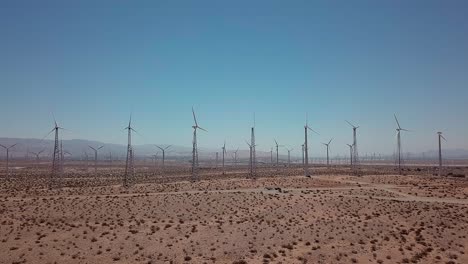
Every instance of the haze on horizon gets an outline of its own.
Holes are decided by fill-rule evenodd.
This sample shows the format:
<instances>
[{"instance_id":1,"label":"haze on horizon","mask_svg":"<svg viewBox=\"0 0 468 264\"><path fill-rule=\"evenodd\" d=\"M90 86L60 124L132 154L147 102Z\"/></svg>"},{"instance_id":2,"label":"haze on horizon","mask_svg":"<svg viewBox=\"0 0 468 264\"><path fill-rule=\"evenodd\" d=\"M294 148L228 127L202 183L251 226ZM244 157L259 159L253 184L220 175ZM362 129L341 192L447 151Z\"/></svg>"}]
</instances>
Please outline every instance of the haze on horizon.
<instances>
[{"instance_id":1,"label":"haze on horizon","mask_svg":"<svg viewBox=\"0 0 468 264\"><path fill-rule=\"evenodd\" d=\"M343 2L339 5L325 1L294 1L284 8L284 1L237 1L233 4L214 1L184 2L183 6L175 1L150 1L132 5L114 1L68 3L23 1L19 4L12 2L1 3L0 14L0 85L3 99L0 108L1 137L43 138L53 126L52 111L60 125L71 131L62 133L64 139L85 139L124 144L126 140L125 127L132 112L135 129L141 134L134 137L134 144L171 144L190 146L192 138L192 104L196 110L199 123L208 133L200 132L198 140L200 148L220 148L226 139L228 149L240 147L245 149L255 111L258 149L268 151L276 138L280 144L294 147L296 156L300 155L306 111L309 116L309 125L321 135L310 134L309 142L313 154L325 150L321 143L333 138L332 150L334 154L347 154L347 144L352 142L352 131L344 119L359 125L358 141L360 153L393 153L396 144L394 113L398 115L401 125L413 131L402 135L403 151L418 152L436 149L436 131L443 131L448 141L443 148L468 148L468 124L465 120L468 113L468 52L468 3L464 1L396 1L386 2L364 1Z\"/></svg>"}]
</instances>

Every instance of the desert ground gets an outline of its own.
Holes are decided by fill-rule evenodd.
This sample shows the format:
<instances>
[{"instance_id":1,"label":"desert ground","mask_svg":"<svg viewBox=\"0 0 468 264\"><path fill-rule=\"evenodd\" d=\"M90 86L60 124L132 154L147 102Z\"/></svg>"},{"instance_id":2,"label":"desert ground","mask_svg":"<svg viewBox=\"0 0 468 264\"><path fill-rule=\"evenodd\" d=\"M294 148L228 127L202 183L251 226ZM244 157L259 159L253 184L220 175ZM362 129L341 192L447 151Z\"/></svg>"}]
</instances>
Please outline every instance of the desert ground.
<instances>
[{"instance_id":1,"label":"desert ground","mask_svg":"<svg viewBox=\"0 0 468 264\"><path fill-rule=\"evenodd\" d=\"M100 165L95 173L93 167L86 169L70 162L65 168L60 183L61 188L48 189L49 166L45 164L20 164L12 170L9 176L3 171L0 187L0 263L277 263L468 263L468 180L466 167L452 167L439 178L432 168L405 167L404 175L397 175L394 166L361 166L358 173L345 166L310 166L311 177L305 177L300 166L287 167L259 166L255 178L250 177L246 166L228 167L225 174L218 168L201 168L198 181L191 181L190 167L182 165L170 164L163 168L138 164L134 184L128 188L122 188L122 166L116 163L112 166Z\"/></svg>"}]
</instances>

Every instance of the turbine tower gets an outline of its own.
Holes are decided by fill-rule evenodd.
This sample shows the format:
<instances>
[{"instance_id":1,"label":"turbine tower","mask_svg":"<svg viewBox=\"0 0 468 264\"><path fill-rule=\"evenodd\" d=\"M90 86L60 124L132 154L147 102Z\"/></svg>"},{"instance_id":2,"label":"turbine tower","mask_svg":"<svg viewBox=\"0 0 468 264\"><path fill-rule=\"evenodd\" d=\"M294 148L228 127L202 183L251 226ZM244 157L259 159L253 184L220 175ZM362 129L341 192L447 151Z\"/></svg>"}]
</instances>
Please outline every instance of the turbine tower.
<instances>
[{"instance_id":1,"label":"turbine tower","mask_svg":"<svg viewBox=\"0 0 468 264\"><path fill-rule=\"evenodd\" d=\"M61 161L62 157L59 144L59 130L64 128L58 126L55 117L54 118L54 128L43 138L45 138L53 132L55 132L55 136L54 147L53 155L52 168L49 181L49 189L52 189L54 186L55 180L60 177L61 178ZM61 187L61 180L60 178L57 186Z\"/></svg>"},{"instance_id":2,"label":"turbine tower","mask_svg":"<svg viewBox=\"0 0 468 264\"><path fill-rule=\"evenodd\" d=\"M447 141L443 135L442 136L442 132L437 132L438 136L439 155L439 169L438 174L439 178L441 176L442 168L442 154L441 143L441 139L445 140L446 141Z\"/></svg>"},{"instance_id":3,"label":"turbine tower","mask_svg":"<svg viewBox=\"0 0 468 264\"><path fill-rule=\"evenodd\" d=\"M304 146L306 145L302 144L301 147L302 145L302 166L304 166Z\"/></svg>"},{"instance_id":4,"label":"turbine tower","mask_svg":"<svg viewBox=\"0 0 468 264\"><path fill-rule=\"evenodd\" d=\"M249 145L250 151L250 176L253 178L255 178L256 174L256 153L255 134L255 124L256 126L255 112L253 115L253 125L251 128L251 140L250 145L247 141L245 142Z\"/></svg>"},{"instance_id":5,"label":"turbine tower","mask_svg":"<svg viewBox=\"0 0 468 264\"><path fill-rule=\"evenodd\" d=\"M9 150L17 145L17 143L16 143L12 145L8 147L7 147L3 145L0 145L2 147L6 150L6 179L9 180Z\"/></svg>"},{"instance_id":6,"label":"turbine tower","mask_svg":"<svg viewBox=\"0 0 468 264\"><path fill-rule=\"evenodd\" d=\"M310 177L309 168L308 149L308 130L310 130L318 135L318 133L308 126L308 118L306 113L306 122L304 128L305 135L304 148L304 172L306 177Z\"/></svg>"},{"instance_id":7,"label":"turbine tower","mask_svg":"<svg viewBox=\"0 0 468 264\"><path fill-rule=\"evenodd\" d=\"M46 150L44 149L40 150L42 151L36 152L29 152L34 155L35 155L36 159L36 164L37 168L39 166L39 162L40 158L39 159L40 154L44 152Z\"/></svg>"},{"instance_id":8,"label":"turbine tower","mask_svg":"<svg viewBox=\"0 0 468 264\"><path fill-rule=\"evenodd\" d=\"M131 139L131 133L132 131L136 132L137 131L133 129L131 125L132 115L130 115L128 126L123 129L128 131L128 142L127 149L126 164L124 177L123 181L123 185L126 189L127 188L129 187L131 183L133 183L135 179L134 170L134 154Z\"/></svg>"},{"instance_id":9,"label":"turbine tower","mask_svg":"<svg viewBox=\"0 0 468 264\"><path fill-rule=\"evenodd\" d=\"M251 178L254 178L254 167L253 150L253 145L249 143L246 140L246 143L249 147L250 152L249 167L250 172L249 174Z\"/></svg>"},{"instance_id":10,"label":"turbine tower","mask_svg":"<svg viewBox=\"0 0 468 264\"><path fill-rule=\"evenodd\" d=\"M353 157L352 159L353 153L353 145L351 144L346 144L350 149L350 165L352 169L353 167Z\"/></svg>"},{"instance_id":11,"label":"turbine tower","mask_svg":"<svg viewBox=\"0 0 468 264\"><path fill-rule=\"evenodd\" d=\"M397 150L398 170L400 175L402 174L401 171L401 135L401 131L405 131L409 132L409 130L401 128L401 127L398 120L396 115L394 113L394 117L398 127L397 128Z\"/></svg>"},{"instance_id":12,"label":"turbine tower","mask_svg":"<svg viewBox=\"0 0 468 264\"><path fill-rule=\"evenodd\" d=\"M84 150L85 162L86 160L85 169L87 174L89 174L89 157L87 152L85 151Z\"/></svg>"},{"instance_id":13,"label":"turbine tower","mask_svg":"<svg viewBox=\"0 0 468 264\"><path fill-rule=\"evenodd\" d=\"M94 152L95 159L94 164L94 168L95 174L97 173L98 156L98 150L104 147L103 145L100 146L96 148L93 147L88 145L88 147L92 149ZM98 176L96 175L95 175L95 177Z\"/></svg>"},{"instance_id":14,"label":"turbine tower","mask_svg":"<svg viewBox=\"0 0 468 264\"><path fill-rule=\"evenodd\" d=\"M251 128L251 141L250 145L251 149L251 176L254 178L256 175L256 151L255 146L256 148L255 139L255 134L254 130L255 124L254 127Z\"/></svg>"},{"instance_id":15,"label":"turbine tower","mask_svg":"<svg viewBox=\"0 0 468 264\"><path fill-rule=\"evenodd\" d=\"M290 167L290 152L294 149L290 149L286 148L288 152L288 167Z\"/></svg>"},{"instance_id":16,"label":"turbine tower","mask_svg":"<svg viewBox=\"0 0 468 264\"><path fill-rule=\"evenodd\" d=\"M349 122L350 121L345 120L353 129L353 153L352 157L354 166L357 166L359 163L359 159L357 143L357 135L356 133L359 126L356 126Z\"/></svg>"},{"instance_id":17,"label":"turbine tower","mask_svg":"<svg viewBox=\"0 0 468 264\"><path fill-rule=\"evenodd\" d=\"M164 148L160 146L156 145L154 145L162 151L162 168L164 171L165 163L165 151L171 147L173 145L169 145Z\"/></svg>"},{"instance_id":18,"label":"turbine tower","mask_svg":"<svg viewBox=\"0 0 468 264\"><path fill-rule=\"evenodd\" d=\"M154 173L156 173L157 163L157 159L159 152L156 152L156 154L151 156L151 158L154 158Z\"/></svg>"},{"instance_id":19,"label":"turbine tower","mask_svg":"<svg viewBox=\"0 0 468 264\"><path fill-rule=\"evenodd\" d=\"M273 164L273 148L271 148L270 153L270 163Z\"/></svg>"},{"instance_id":20,"label":"turbine tower","mask_svg":"<svg viewBox=\"0 0 468 264\"><path fill-rule=\"evenodd\" d=\"M64 155L63 146L63 142L64 141L60 140L60 171L63 175L64 169Z\"/></svg>"},{"instance_id":21,"label":"turbine tower","mask_svg":"<svg viewBox=\"0 0 468 264\"><path fill-rule=\"evenodd\" d=\"M225 141L224 144L222 148L222 173L224 176L225 172L225 154L227 154L225 145Z\"/></svg>"},{"instance_id":22,"label":"turbine tower","mask_svg":"<svg viewBox=\"0 0 468 264\"><path fill-rule=\"evenodd\" d=\"M237 153L239 149L238 147L236 151L234 151L234 163L237 168Z\"/></svg>"},{"instance_id":23,"label":"turbine tower","mask_svg":"<svg viewBox=\"0 0 468 264\"><path fill-rule=\"evenodd\" d=\"M276 166L278 169L279 165L279 148L280 146L283 147L283 145L278 145L278 141L277 143L276 139L274 139L276 148Z\"/></svg>"},{"instance_id":24,"label":"turbine tower","mask_svg":"<svg viewBox=\"0 0 468 264\"><path fill-rule=\"evenodd\" d=\"M206 132L208 132L207 131L199 126L198 125L196 118L195 112L192 106L192 111L195 125L192 126L193 130L194 128L193 137L193 141L192 160L192 181L196 181L194 180L198 179L198 158L197 139L197 129L200 129Z\"/></svg>"},{"instance_id":25,"label":"turbine tower","mask_svg":"<svg viewBox=\"0 0 468 264\"><path fill-rule=\"evenodd\" d=\"M321 143L326 146L327 150L327 166L329 169L329 148L331 143L333 139L333 138L327 143Z\"/></svg>"}]
</instances>

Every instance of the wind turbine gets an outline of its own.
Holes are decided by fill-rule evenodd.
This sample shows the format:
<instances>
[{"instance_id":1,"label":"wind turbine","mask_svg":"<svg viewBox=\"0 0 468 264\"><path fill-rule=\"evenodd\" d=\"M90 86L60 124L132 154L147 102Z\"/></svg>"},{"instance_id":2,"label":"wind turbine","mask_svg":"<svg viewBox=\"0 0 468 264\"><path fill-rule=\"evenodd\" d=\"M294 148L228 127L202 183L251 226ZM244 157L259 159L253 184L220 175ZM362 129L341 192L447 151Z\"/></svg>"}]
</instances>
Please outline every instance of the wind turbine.
<instances>
[{"instance_id":1,"label":"wind turbine","mask_svg":"<svg viewBox=\"0 0 468 264\"><path fill-rule=\"evenodd\" d=\"M36 152L29 152L32 154L36 156L36 165L38 168L39 164L39 160L40 160L39 158L40 154L44 152L46 150L44 149L40 150L42 151Z\"/></svg>"},{"instance_id":2,"label":"wind turbine","mask_svg":"<svg viewBox=\"0 0 468 264\"><path fill-rule=\"evenodd\" d=\"M352 169L353 165L353 157L352 159L353 153L353 145L349 144L345 144L350 148L350 165Z\"/></svg>"},{"instance_id":3,"label":"wind turbine","mask_svg":"<svg viewBox=\"0 0 468 264\"><path fill-rule=\"evenodd\" d=\"M225 145L225 141L224 144L222 148L222 169L223 171L222 173L224 176L225 172L225 154L227 154Z\"/></svg>"},{"instance_id":4,"label":"wind turbine","mask_svg":"<svg viewBox=\"0 0 468 264\"><path fill-rule=\"evenodd\" d=\"M92 149L94 151L95 161L94 163L95 173L97 173L97 169L98 157L98 150L104 147L103 145L100 146L95 148L91 146L88 145L88 147ZM96 174L95 176L97 176Z\"/></svg>"},{"instance_id":5,"label":"wind turbine","mask_svg":"<svg viewBox=\"0 0 468 264\"><path fill-rule=\"evenodd\" d=\"M442 132L437 132L438 136L439 153L439 169L438 174L439 178L441 176L442 168L442 156L441 143L441 139L445 140L446 141L447 141L443 135L442 136Z\"/></svg>"},{"instance_id":6,"label":"wind turbine","mask_svg":"<svg viewBox=\"0 0 468 264\"><path fill-rule=\"evenodd\" d=\"M309 169L308 150L308 130L310 130L318 135L319 135L318 133L308 126L308 118L306 113L306 122L304 128L305 135L304 150L305 155L304 162L305 160L304 168L304 172L306 177L310 177Z\"/></svg>"},{"instance_id":7,"label":"wind turbine","mask_svg":"<svg viewBox=\"0 0 468 264\"><path fill-rule=\"evenodd\" d=\"M304 166L304 146L306 145L302 144L301 147L302 145L302 166Z\"/></svg>"},{"instance_id":8,"label":"wind turbine","mask_svg":"<svg viewBox=\"0 0 468 264\"><path fill-rule=\"evenodd\" d=\"M286 148L288 152L288 167L290 167L290 152L294 149L290 149Z\"/></svg>"},{"instance_id":9,"label":"wind turbine","mask_svg":"<svg viewBox=\"0 0 468 264\"><path fill-rule=\"evenodd\" d=\"M279 165L279 148L280 146L283 147L283 145L278 145L278 141L277 143L276 139L274 139L276 147L276 166L278 169Z\"/></svg>"},{"instance_id":10,"label":"wind turbine","mask_svg":"<svg viewBox=\"0 0 468 264\"><path fill-rule=\"evenodd\" d=\"M6 157L6 171L7 175L6 176L7 180L9 180L9 150L17 145L17 143L14 144L8 147L5 146L0 144L0 146L4 148L6 151L7 156Z\"/></svg>"},{"instance_id":11,"label":"wind turbine","mask_svg":"<svg viewBox=\"0 0 468 264\"><path fill-rule=\"evenodd\" d=\"M330 145L333 140L333 138L327 143L321 143L326 146L327 150L327 167L329 167L329 149Z\"/></svg>"},{"instance_id":12,"label":"wind turbine","mask_svg":"<svg viewBox=\"0 0 468 264\"><path fill-rule=\"evenodd\" d=\"M250 175L253 179L254 177L254 159L253 155L254 155L253 151L254 145L251 144L246 141L246 143L249 147L250 151L250 159L249 161Z\"/></svg>"},{"instance_id":13,"label":"wind turbine","mask_svg":"<svg viewBox=\"0 0 468 264\"><path fill-rule=\"evenodd\" d=\"M89 156L87 152L85 151L83 151L85 158L86 163L84 164L86 165L85 168L87 174L89 174Z\"/></svg>"},{"instance_id":14,"label":"wind turbine","mask_svg":"<svg viewBox=\"0 0 468 264\"><path fill-rule=\"evenodd\" d=\"M59 131L60 129L64 130L64 128L58 126L54 115L52 113L54 120L54 128L43 138L45 138L53 132L55 132L55 138L53 156L52 169L50 177L49 185L49 189L52 189L55 178L60 177L61 177L61 168L63 168L61 164L62 164L62 157L59 144ZM59 180L59 187L61 186L61 182Z\"/></svg>"},{"instance_id":15,"label":"wind turbine","mask_svg":"<svg viewBox=\"0 0 468 264\"><path fill-rule=\"evenodd\" d=\"M195 112L193 107L192 106L192 111L195 125L192 126L193 130L194 128L193 137L193 141L192 160L192 181L195 181L196 178L198 178L198 158L197 139L197 129L200 129L206 132L208 131L204 129L199 126L197 122Z\"/></svg>"},{"instance_id":16,"label":"wind turbine","mask_svg":"<svg viewBox=\"0 0 468 264\"><path fill-rule=\"evenodd\" d=\"M270 151L270 163L273 164L273 146Z\"/></svg>"},{"instance_id":17,"label":"wind turbine","mask_svg":"<svg viewBox=\"0 0 468 264\"><path fill-rule=\"evenodd\" d=\"M253 179L256 175L256 146L257 146L255 142L255 127L256 123L255 112L253 115L253 125L251 128L251 144L250 142L251 148L251 154L252 158L251 167L251 172Z\"/></svg>"},{"instance_id":18,"label":"wind turbine","mask_svg":"<svg viewBox=\"0 0 468 264\"><path fill-rule=\"evenodd\" d=\"M157 163L157 159L159 152L156 152L156 154L151 156L153 159L154 157L154 171L156 174Z\"/></svg>"},{"instance_id":19,"label":"wind turbine","mask_svg":"<svg viewBox=\"0 0 468 264\"><path fill-rule=\"evenodd\" d=\"M123 129L128 131L128 142L127 149L126 164L124 177L123 181L123 185L125 188L129 187L129 184L134 181L134 156L133 149L131 141L131 133L132 131L136 132L137 131L133 129L131 125L132 115L130 115L128 126Z\"/></svg>"},{"instance_id":20,"label":"wind turbine","mask_svg":"<svg viewBox=\"0 0 468 264\"><path fill-rule=\"evenodd\" d=\"M397 147L398 169L400 176L401 174L401 134L400 136L401 131L404 131L409 132L409 130L401 128L401 127L398 120L396 115L394 113L394 117L398 127L397 128Z\"/></svg>"},{"instance_id":21,"label":"wind turbine","mask_svg":"<svg viewBox=\"0 0 468 264\"><path fill-rule=\"evenodd\" d=\"M164 171L165 161L165 151L171 147L173 145L169 145L164 148L157 145L154 145L162 151L162 167Z\"/></svg>"},{"instance_id":22,"label":"wind turbine","mask_svg":"<svg viewBox=\"0 0 468 264\"><path fill-rule=\"evenodd\" d=\"M359 164L359 159L357 143L357 136L356 132L359 127L360 126L356 126L349 122L350 121L345 120L353 129L353 156L352 154L353 163L355 166Z\"/></svg>"},{"instance_id":23,"label":"wind turbine","mask_svg":"<svg viewBox=\"0 0 468 264\"><path fill-rule=\"evenodd\" d=\"M234 151L234 163L236 167L237 165L237 153L239 149L238 147L236 151Z\"/></svg>"}]
</instances>

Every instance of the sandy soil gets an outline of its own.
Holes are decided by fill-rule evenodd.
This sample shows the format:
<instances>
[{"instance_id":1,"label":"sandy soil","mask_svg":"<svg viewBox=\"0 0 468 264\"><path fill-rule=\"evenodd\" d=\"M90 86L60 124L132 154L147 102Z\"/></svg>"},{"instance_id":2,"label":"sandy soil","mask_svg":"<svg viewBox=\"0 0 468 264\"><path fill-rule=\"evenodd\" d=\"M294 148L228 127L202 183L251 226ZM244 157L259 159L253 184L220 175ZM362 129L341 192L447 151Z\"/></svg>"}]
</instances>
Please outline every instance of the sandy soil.
<instances>
[{"instance_id":1,"label":"sandy soil","mask_svg":"<svg viewBox=\"0 0 468 264\"><path fill-rule=\"evenodd\" d=\"M464 178L442 178L418 175L401 176L389 175L371 175L359 176L322 174L308 178L298 175L293 169L284 175L273 170L271 174L254 180L234 177L216 176L193 183L182 179L163 183L151 183L137 184L126 190L116 183L95 187L68 187L61 190L49 190L40 184L30 184L28 189L19 188L22 184L2 181L0 187L0 263L302 263L468 263L466 248L468 243L468 181Z\"/></svg>"}]
</instances>

